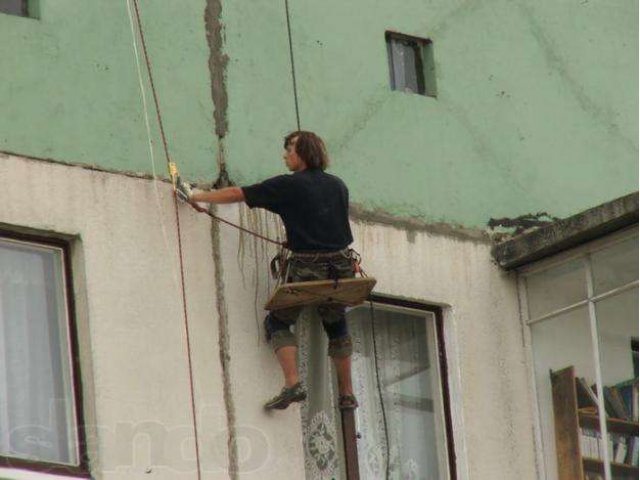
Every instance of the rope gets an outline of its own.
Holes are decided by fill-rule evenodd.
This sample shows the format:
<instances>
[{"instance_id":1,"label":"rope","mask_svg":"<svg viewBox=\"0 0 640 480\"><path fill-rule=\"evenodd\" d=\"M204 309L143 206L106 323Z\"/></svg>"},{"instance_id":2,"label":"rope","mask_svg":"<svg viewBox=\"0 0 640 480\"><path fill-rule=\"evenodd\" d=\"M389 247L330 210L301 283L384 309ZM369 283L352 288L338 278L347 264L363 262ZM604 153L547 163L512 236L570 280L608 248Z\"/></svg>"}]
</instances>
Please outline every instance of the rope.
<instances>
[{"instance_id":1,"label":"rope","mask_svg":"<svg viewBox=\"0 0 640 480\"><path fill-rule=\"evenodd\" d=\"M195 451L196 455L197 478L201 480L200 452L196 416L196 409L194 393L194 387L191 346L189 329L184 268L184 260L181 236L181 230L177 195L174 194L174 208L177 228L178 250L181 276L182 298L184 317L184 325L187 348L190 393L192 420L194 432ZM155 106L158 123L168 167L171 162L165 133L160 111L159 102L153 79L151 64L148 53L139 11L138 0L133 0L138 31L143 49L143 53L147 68L151 88ZM139 66L139 58L136 44L137 42L131 12L131 0L127 0L127 4L131 27L132 37L138 70L141 89L144 96L143 82ZM145 111L145 118L148 128L148 114L146 101L143 103ZM148 129L149 139L151 145L150 129Z\"/></svg>"},{"instance_id":2,"label":"rope","mask_svg":"<svg viewBox=\"0 0 640 480\"><path fill-rule=\"evenodd\" d=\"M277 241L241 226L217 216L213 214L208 210L194 203L189 203L189 205L197 211L206 214L212 218L216 220L226 224L246 233L248 233L258 238L263 240L283 247L286 243L285 242Z\"/></svg>"},{"instance_id":3,"label":"rope","mask_svg":"<svg viewBox=\"0 0 640 480\"><path fill-rule=\"evenodd\" d=\"M285 0L285 6L287 26L288 37L290 56L291 67L293 84L296 118L297 124L297 129L301 130L298 99L297 87L295 67L293 49L292 37L290 21L290 16L288 0Z\"/></svg>"},{"instance_id":4,"label":"rope","mask_svg":"<svg viewBox=\"0 0 640 480\"><path fill-rule=\"evenodd\" d=\"M134 58L135 57L142 103L144 114L144 118L147 135L152 171L152 175L154 180L158 180L156 169L155 153L153 144L148 112L147 99L145 92L137 45L137 42L133 41ZM156 202L159 221L163 236L164 245L168 252L170 249L167 231L162 213L161 197L158 186L158 182L154 181L153 183ZM132 34L132 38L135 38L135 31L133 16L129 5L128 12ZM179 285L178 276L174 267L172 269L174 285L177 289Z\"/></svg>"},{"instance_id":5,"label":"rope","mask_svg":"<svg viewBox=\"0 0 640 480\"><path fill-rule=\"evenodd\" d=\"M390 458L391 452L389 440L388 424L387 419L379 373L378 358L378 352L375 329L373 300L369 300L370 310L370 315L374 355L374 361L376 381L378 393L380 401L381 409L383 420L386 448L386 460L385 479L388 480L390 471Z\"/></svg>"}]
</instances>

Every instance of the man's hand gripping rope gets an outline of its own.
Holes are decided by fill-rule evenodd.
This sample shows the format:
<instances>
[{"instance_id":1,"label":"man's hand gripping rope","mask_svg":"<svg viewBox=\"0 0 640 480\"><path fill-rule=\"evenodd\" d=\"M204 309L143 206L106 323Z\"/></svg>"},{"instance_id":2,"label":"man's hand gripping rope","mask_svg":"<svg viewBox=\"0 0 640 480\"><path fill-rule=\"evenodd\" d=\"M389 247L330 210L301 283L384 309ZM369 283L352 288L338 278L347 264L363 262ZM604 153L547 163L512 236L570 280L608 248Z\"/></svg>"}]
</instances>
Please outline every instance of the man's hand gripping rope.
<instances>
[{"instance_id":1,"label":"man's hand gripping rope","mask_svg":"<svg viewBox=\"0 0 640 480\"><path fill-rule=\"evenodd\" d=\"M266 241L278 245L283 246L284 242L277 241L252 231L228 221L213 214L207 209L200 206L194 198L194 193L190 185L182 180L174 162L169 162L169 172L176 197L188 204L197 211L205 214L214 219ZM202 192L197 195L201 196L206 195L202 200L210 203L236 203L244 200L244 195L240 189L236 187L228 187L220 190L209 192ZM216 198L211 197L216 196Z\"/></svg>"},{"instance_id":2,"label":"man's hand gripping rope","mask_svg":"<svg viewBox=\"0 0 640 480\"><path fill-rule=\"evenodd\" d=\"M188 204L197 211L203 213L208 213L208 210L202 207L192 200L193 192L190 185L182 180L180 176L175 163L170 161L169 166L169 171L175 195L181 200Z\"/></svg>"}]
</instances>

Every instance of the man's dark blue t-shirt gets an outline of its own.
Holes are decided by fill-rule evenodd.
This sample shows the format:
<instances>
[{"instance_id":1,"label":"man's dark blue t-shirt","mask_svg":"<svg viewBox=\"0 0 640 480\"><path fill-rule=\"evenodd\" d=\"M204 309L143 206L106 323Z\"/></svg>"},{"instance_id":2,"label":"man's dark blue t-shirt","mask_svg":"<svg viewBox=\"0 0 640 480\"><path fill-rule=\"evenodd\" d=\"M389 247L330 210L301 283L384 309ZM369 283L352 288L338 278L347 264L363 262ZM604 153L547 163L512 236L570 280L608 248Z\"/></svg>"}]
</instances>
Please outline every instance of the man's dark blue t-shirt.
<instances>
[{"instance_id":1,"label":"man's dark blue t-shirt","mask_svg":"<svg viewBox=\"0 0 640 480\"><path fill-rule=\"evenodd\" d=\"M289 249L295 252L329 252L346 248L353 240L348 217L348 190L342 180L319 169L307 169L288 175L280 175L251 186L242 187L247 205L251 208L257 207L266 209L279 215L282 219L286 230Z\"/></svg>"}]
</instances>

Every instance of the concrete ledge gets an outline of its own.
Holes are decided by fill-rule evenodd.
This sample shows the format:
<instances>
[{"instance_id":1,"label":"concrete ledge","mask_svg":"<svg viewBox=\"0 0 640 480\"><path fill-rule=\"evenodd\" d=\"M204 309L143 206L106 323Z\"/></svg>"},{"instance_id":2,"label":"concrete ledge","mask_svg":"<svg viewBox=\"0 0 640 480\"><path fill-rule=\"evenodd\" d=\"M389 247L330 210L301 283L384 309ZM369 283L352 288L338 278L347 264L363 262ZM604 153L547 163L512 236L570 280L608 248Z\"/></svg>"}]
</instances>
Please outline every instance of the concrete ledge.
<instances>
[{"instance_id":1,"label":"concrete ledge","mask_svg":"<svg viewBox=\"0 0 640 480\"><path fill-rule=\"evenodd\" d=\"M638 222L638 191L628 195L590 209L568 218L553 223L532 232L521 235L496 245L492 249L492 254L499 266L507 270L513 269L574 247Z\"/></svg>"}]
</instances>

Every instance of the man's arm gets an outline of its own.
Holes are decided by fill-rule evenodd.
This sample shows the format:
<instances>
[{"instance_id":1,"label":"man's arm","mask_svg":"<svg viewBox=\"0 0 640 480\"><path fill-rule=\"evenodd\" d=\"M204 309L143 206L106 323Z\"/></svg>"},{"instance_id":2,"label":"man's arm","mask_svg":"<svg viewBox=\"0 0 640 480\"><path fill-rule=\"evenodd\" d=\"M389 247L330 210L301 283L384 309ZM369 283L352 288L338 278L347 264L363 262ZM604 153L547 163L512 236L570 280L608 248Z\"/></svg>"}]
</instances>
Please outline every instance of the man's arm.
<instances>
[{"instance_id":1,"label":"man's arm","mask_svg":"<svg viewBox=\"0 0 640 480\"><path fill-rule=\"evenodd\" d=\"M239 187L226 187L221 189L217 190L199 192L195 193L190 197L190 201L193 203L201 202L217 204L225 204L242 202L246 199L243 190Z\"/></svg>"}]
</instances>

